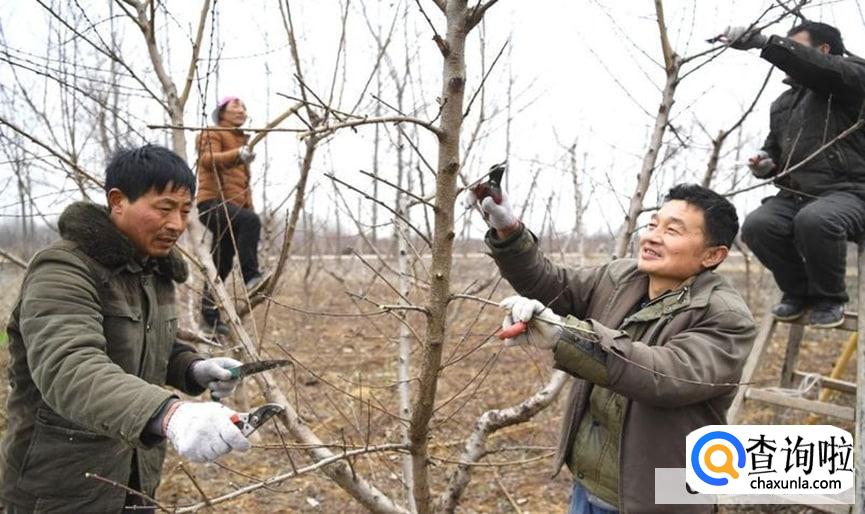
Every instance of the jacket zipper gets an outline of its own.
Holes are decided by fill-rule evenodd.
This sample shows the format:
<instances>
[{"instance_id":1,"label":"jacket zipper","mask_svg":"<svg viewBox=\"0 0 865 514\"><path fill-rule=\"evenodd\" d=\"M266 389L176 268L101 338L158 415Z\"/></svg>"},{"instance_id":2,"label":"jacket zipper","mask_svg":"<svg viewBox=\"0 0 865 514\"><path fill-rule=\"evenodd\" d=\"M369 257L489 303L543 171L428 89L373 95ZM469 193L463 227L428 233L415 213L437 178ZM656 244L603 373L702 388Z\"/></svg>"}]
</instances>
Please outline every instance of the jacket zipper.
<instances>
[{"instance_id":1,"label":"jacket zipper","mask_svg":"<svg viewBox=\"0 0 865 514\"><path fill-rule=\"evenodd\" d=\"M627 398L625 404L623 411L621 429L619 435L619 446L618 465L619 469L618 476L618 492L621 514L628 514L625 504L625 500L623 492L623 481L622 477L623 463L623 446L624 434L631 405L633 401ZM652 330L652 339L655 339L656 335L671 321L674 316L672 313L663 316ZM687 285L679 294L679 301L688 289ZM648 346L655 346L653 343ZM654 343L654 341L649 342Z\"/></svg>"}]
</instances>

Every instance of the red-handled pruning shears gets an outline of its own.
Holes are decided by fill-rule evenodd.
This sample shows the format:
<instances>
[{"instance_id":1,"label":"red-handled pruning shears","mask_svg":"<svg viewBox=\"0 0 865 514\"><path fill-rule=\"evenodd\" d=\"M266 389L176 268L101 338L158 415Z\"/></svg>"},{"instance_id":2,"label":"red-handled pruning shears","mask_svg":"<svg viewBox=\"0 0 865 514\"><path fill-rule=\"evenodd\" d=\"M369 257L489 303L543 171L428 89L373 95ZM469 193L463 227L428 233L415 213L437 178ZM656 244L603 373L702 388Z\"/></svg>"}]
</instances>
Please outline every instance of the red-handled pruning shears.
<instances>
[{"instance_id":1,"label":"red-handled pruning shears","mask_svg":"<svg viewBox=\"0 0 865 514\"><path fill-rule=\"evenodd\" d=\"M503 340L513 338L527 331L527 323L520 321L518 321L506 328L501 329L497 335L500 340Z\"/></svg>"},{"instance_id":2,"label":"red-handled pruning shears","mask_svg":"<svg viewBox=\"0 0 865 514\"><path fill-rule=\"evenodd\" d=\"M232 423L247 437L251 434L267 421L276 415L280 414L284 411L284 407L278 404L272 403L268 403L258 408L252 412L246 413L236 413L231 416Z\"/></svg>"}]
</instances>

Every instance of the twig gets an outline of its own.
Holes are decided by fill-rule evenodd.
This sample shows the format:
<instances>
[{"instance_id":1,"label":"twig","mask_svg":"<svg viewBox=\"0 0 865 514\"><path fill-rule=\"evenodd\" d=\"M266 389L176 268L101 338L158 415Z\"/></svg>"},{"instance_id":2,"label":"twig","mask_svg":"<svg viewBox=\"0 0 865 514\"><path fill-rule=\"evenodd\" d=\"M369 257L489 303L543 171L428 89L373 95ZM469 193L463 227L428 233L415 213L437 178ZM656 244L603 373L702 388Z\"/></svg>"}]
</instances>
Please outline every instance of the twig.
<instances>
[{"instance_id":1,"label":"twig","mask_svg":"<svg viewBox=\"0 0 865 514\"><path fill-rule=\"evenodd\" d=\"M539 461L547 459L555 455L555 452L548 452L545 454L535 457L525 459L496 462L476 462L445 458L433 456L431 454L430 459L450 464L456 464L461 466L480 467L491 467L491 468L516 466L530 464ZM491 450L484 453L493 453Z\"/></svg>"},{"instance_id":2,"label":"twig","mask_svg":"<svg viewBox=\"0 0 865 514\"><path fill-rule=\"evenodd\" d=\"M510 41L510 38L504 43L488 69L482 78L480 85L470 99L463 114L463 118L467 117L475 100L484 87L487 79L499 60Z\"/></svg>"},{"instance_id":3,"label":"twig","mask_svg":"<svg viewBox=\"0 0 865 514\"><path fill-rule=\"evenodd\" d=\"M379 176L374 175L364 170L359 170L359 172L376 180L386 184L399 191L417 200L417 203L422 203L432 208L435 212L438 208L434 204L411 192Z\"/></svg>"},{"instance_id":4,"label":"twig","mask_svg":"<svg viewBox=\"0 0 865 514\"><path fill-rule=\"evenodd\" d=\"M518 514L522 514L522 511L519 507L514 499L510 493L505 487L496 468L493 468L493 475L496 482L500 489L504 494L511 506Z\"/></svg>"},{"instance_id":5,"label":"twig","mask_svg":"<svg viewBox=\"0 0 865 514\"><path fill-rule=\"evenodd\" d=\"M185 328L179 327L176 336L178 340L186 341L187 342L207 345L221 348L223 345L215 341L202 336L197 333Z\"/></svg>"},{"instance_id":6,"label":"twig","mask_svg":"<svg viewBox=\"0 0 865 514\"><path fill-rule=\"evenodd\" d=\"M283 121L295 113L304 105L301 102L297 103L275 118L262 129L257 130L258 134L252 138L248 144L251 149L256 145L269 133L275 131L274 129Z\"/></svg>"},{"instance_id":7,"label":"twig","mask_svg":"<svg viewBox=\"0 0 865 514\"><path fill-rule=\"evenodd\" d=\"M23 269L27 269L27 263L20 258L0 248L0 256L6 259L10 262L14 264Z\"/></svg>"},{"instance_id":8,"label":"twig","mask_svg":"<svg viewBox=\"0 0 865 514\"><path fill-rule=\"evenodd\" d=\"M378 277L394 292L407 304L411 304L410 300L402 294L403 293L388 280L354 249L352 249L352 253L369 269Z\"/></svg>"},{"instance_id":9,"label":"twig","mask_svg":"<svg viewBox=\"0 0 865 514\"><path fill-rule=\"evenodd\" d=\"M470 30L480 22L488 9L489 9L499 1L497 0L488 0L485 4L481 5L480 3L473 8L469 14L467 24Z\"/></svg>"},{"instance_id":10,"label":"twig","mask_svg":"<svg viewBox=\"0 0 865 514\"><path fill-rule=\"evenodd\" d=\"M372 197L363 191L335 177L333 174L327 173L323 175L364 196L365 198L375 202L389 211L405 223L426 242L428 246L432 246L431 242L428 237L424 234L407 219L387 204Z\"/></svg>"},{"instance_id":11,"label":"twig","mask_svg":"<svg viewBox=\"0 0 865 514\"><path fill-rule=\"evenodd\" d=\"M307 315L315 316L334 317L347 318L380 316L386 314L385 312L379 312L343 313L329 312L313 311L304 309L286 304L279 301L270 296L264 295L265 300L288 310L298 312Z\"/></svg>"},{"instance_id":12,"label":"twig","mask_svg":"<svg viewBox=\"0 0 865 514\"><path fill-rule=\"evenodd\" d=\"M403 123L411 123L423 127L431 132L439 138L443 137L443 132L431 122L414 117L402 116L385 116L383 117L366 117L358 119L341 122L336 124L320 126L306 131L301 131L300 138L305 138L310 136L330 133L343 128L351 128L364 125L383 123L383 124L390 123L398 124Z\"/></svg>"},{"instance_id":13,"label":"twig","mask_svg":"<svg viewBox=\"0 0 865 514\"><path fill-rule=\"evenodd\" d=\"M230 493L211 499L210 504L202 502L179 508L173 511L178 514L189 512L194 512L202 508L222 503L237 497L284 481L291 478L314 471L338 461L360 455L379 452L398 451L406 451L408 447L402 444L385 444L352 451L348 451L322 459L313 464L294 471L276 475L261 482L240 488Z\"/></svg>"},{"instance_id":14,"label":"twig","mask_svg":"<svg viewBox=\"0 0 865 514\"><path fill-rule=\"evenodd\" d=\"M769 179L765 180L753 185L730 192L724 194L723 196L730 197L749 191L753 190L776 181L776 180L787 176L794 172L813 159L828 148L865 125L865 119L861 118L851 126L834 138L820 147L804 159L793 166Z\"/></svg>"},{"instance_id":15,"label":"twig","mask_svg":"<svg viewBox=\"0 0 865 514\"><path fill-rule=\"evenodd\" d=\"M425 11L420 2L420 0L415 0L416 3L421 13L434 33L433 40L436 44L444 57L448 56L450 52L447 43L440 35L437 31L433 23ZM445 10L442 4L438 4L439 1L444 2L444 0L435 0L444 13Z\"/></svg>"},{"instance_id":16,"label":"twig","mask_svg":"<svg viewBox=\"0 0 865 514\"><path fill-rule=\"evenodd\" d=\"M166 124L148 124L147 127L151 129L167 129L193 131L226 131L230 132L240 130L246 132L252 132L256 133L263 132L287 132L300 133L307 132L307 129L291 128L264 127L260 128L232 127L204 126L193 126Z\"/></svg>"},{"instance_id":17,"label":"twig","mask_svg":"<svg viewBox=\"0 0 865 514\"><path fill-rule=\"evenodd\" d=\"M161 510L167 512L174 512L173 510L166 507L158 502L153 498L141 492L112 480L100 476L96 474L88 472L84 474L86 478L91 478L118 488L122 489L128 493L144 499L148 501Z\"/></svg>"},{"instance_id":18,"label":"twig","mask_svg":"<svg viewBox=\"0 0 865 514\"><path fill-rule=\"evenodd\" d=\"M184 472L191 481L201 496L206 506L211 506L210 500L206 494L201 487L193 473L190 472L183 463L179 464L180 469Z\"/></svg>"},{"instance_id":19,"label":"twig","mask_svg":"<svg viewBox=\"0 0 865 514\"><path fill-rule=\"evenodd\" d=\"M212 464L220 468L229 472L257 482L263 482L263 480L259 478L249 474L225 465L217 461L212 462ZM266 490L276 493L281 494L285 494L297 491L295 490L281 490L276 488L270 487L265 487ZM262 446L257 446L255 447L259 448Z\"/></svg>"}]
</instances>

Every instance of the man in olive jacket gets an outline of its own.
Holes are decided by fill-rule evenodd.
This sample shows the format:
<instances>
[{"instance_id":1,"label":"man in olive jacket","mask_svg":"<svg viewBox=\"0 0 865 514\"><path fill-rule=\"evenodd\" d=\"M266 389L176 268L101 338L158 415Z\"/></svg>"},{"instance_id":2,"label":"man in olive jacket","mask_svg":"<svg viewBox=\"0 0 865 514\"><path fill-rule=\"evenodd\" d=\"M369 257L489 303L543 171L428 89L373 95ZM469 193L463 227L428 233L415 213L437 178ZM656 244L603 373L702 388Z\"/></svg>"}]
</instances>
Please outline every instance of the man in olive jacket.
<instances>
[{"instance_id":1,"label":"man in olive jacket","mask_svg":"<svg viewBox=\"0 0 865 514\"><path fill-rule=\"evenodd\" d=\"M519 295L501 302L509 312L503 323L504 329L519 321L528 323L527 332L509 340L509 344L527 343L553 351L555 367L574 376L554 469L567 465L575 478L571 514L617 512L640 513L711 512L711 505L657 505L654 496L655 468L685 468L685 435L705 425L725 423L725 413L735 393L735 386L722 385L737 382L756 335L753 319L741 296L713 269L725 259L739 226L734 207L717 193L697 185L679 185L672 190L641 236L638 259L619 259L599 267L568 269L553 264L539 250L536 237L515 218L506 200L499 204L487 197L479 204L492 228L486 240L498 268Z\"/></svg>"},{"instance_id":2,"label":"man in olive jacket","mask_svg":"<svg viewBox=\"0 0 865 514\"><path fill-rule=\"evenodd\" d=\"M233 411L214 402L198 403L182 401L162 386L169 385L189 394L201 394L207 386L218 396L230 395L235 385L226 368L241 364L231 358L204 359L191 348L176 341L177 319L173 284L185 281L189 271L173 245L184 230L195 187L195 178L181 158L163 147L148 146L119 153L107 167L105 185L108 207L82 202L69 205L57 223L62 239L37 253L30 263L8 327L10 360L9 373L11 388L6 408L7 424L0 449L0 497L7 512L119 512L133 505L146 512L149 501L86 475L97 475L153 497L160 478L167 437L183 457L199 461L212 460L232 449L248 449L248 442L230 420Z\"/></svg>"},{"instance_id":3,"label":"man in olive jacket","mask_svg":"<svg viewBox=\"0 0 865 514\"><path fill-rule=\"evenodd\" d=\"M844 306L849 300L845 285L846 240L859 238L865 231L865 130L847 131L862 118L865 99L865 61L856 57L845 57L843 40L837 28L818 22L806 22L791 29L785 37L775 35L768 37L744 27L729 27L722 37L735 49L761 49L760 56L786 73L785 83L791 86L771 104L769 132L762 149L748 161L752 173L759 178L770 178L795 167L793 171L775 179L779 194L768 198L745 219L741 236L762 263L771 270L784 297L772 312L777 319L790 321L799 318L810 306L809 325L824 328L836 327L844 322Z\"/></svg>"}]
</instances>

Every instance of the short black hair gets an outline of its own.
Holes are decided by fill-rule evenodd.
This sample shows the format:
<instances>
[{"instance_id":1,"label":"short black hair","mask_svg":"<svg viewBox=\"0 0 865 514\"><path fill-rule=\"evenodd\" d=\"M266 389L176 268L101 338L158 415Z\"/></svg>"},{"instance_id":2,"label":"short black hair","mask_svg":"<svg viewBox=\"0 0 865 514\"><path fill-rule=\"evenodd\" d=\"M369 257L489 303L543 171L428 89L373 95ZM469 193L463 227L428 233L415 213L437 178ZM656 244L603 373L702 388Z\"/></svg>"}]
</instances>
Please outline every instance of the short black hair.
<instances>
[{"instance_id":1,"label":"short black hair","mask_svg":"<svg viewBox=\"0 0 865 514\"><path fill-rule=\"evenodd\" d=\"M704 217L705 232L708 246L722 246L731 247L739 229L739 222L736 210L732 203L724 197L711 189L695 184L679 184L670 189L664 200L666 202L674 200L681 200L702 210Z\"/></svg>"},{"instance_id":2,"label":"short black hair","mask_svg":"<svg viewBox=\"0 0 865 514\"><path fill-rule=\"evenodd\" d=\"M788 36L793 36L801 32L807 32L814 47L824 44L828 44L830 48L830 54L837 55L842 55L845 51L844 45L840 31L835 27L824 23L811 21L806 21L790 29Z\"/></svg>"},{"instance_id":3,"label":"short black hair","mask_svg":"<svg viewBox=\"0 0 865 514\"><path fill-rule=\"evenodd\" d=\"M172 151L162 146L148 144L139 148L120 150L113 156L106 169L104 188L106 192L117 187L132 203L152 189L161 194L170 184L173 191L187 189L194 198L195 193L196 179L186 162L178 155Z\"/></svg>"}]
</instances>

